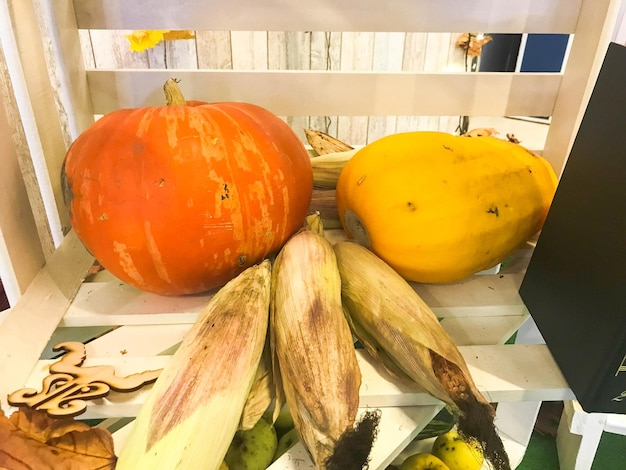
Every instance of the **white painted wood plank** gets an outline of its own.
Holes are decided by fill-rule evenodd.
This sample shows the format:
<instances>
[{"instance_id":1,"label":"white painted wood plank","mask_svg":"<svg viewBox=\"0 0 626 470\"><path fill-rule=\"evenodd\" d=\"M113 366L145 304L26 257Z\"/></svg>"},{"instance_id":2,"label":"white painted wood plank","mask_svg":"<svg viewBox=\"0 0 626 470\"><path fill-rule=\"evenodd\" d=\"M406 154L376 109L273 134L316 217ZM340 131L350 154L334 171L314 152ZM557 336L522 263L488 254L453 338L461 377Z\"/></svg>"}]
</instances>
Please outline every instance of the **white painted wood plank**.
<instances>
[{"instance_id":1,"label":"white painted wood plank","mask_svg":"<svg viewBox=\"0 0 626 470\"><path fill-rule=\"evenodd\" d=\"M495 424L503 441L512 468L516 468L521 462L530 441L539 411L541 403L541 401L522 401L518 402L502 402L497 404Z\"/></svg>"},{"instance_id":2,"label":"white painted wood plank","mask_svg":"<svg viewBox=\"0 0 626 470\"><path fill-rule=\"evenodd\" d=\"M131 286L120 281L96 282L84 283L80 288L62 321L61 326L120 325L193 323L204 306L208 303L214 291L204 294L185 296L162 296L143 292Z\"/></svg>"},{"instance_id":3,"label":"white painted wood plank","mask_svg":"<svg viewBox=\"0 0 626 470\"><path fill-rule=\"evenodd\" d=\"M231 31L231 38L232 62L233 69L242 70L266 70L268 67L267 31Z\"/></svg>"},{"instance_id":4,"label":"white painted wood plank","mask_svg":"<svg viewBox=\"0 0 626 470\"><path fill-rule=\"evenodd\" d=\"M267 38L268 46L268 68L274 70L307 70L311 68L311 32L276 32L270 31Z\"/></svg>"},{"instance_id":5,"label":"white painted wood plank","mask_svg":"<svg viewBox=\"0 0 626 470\"><path fill-rule=\"evenodd\" d=\"M607 420L607 415L599 413L586 414L576 400L564 402L564 407L557 431L556 442L558 457L562 468L576 470L590 470Z\"/></svg>"},{"instance_id":6,"label":"white painted wood plank","mask_svg":"<svg viewBox=\"0 0 626 470\"><path fill-rule=\"evenodd\" d=\"M372 66L371 70L390 71L398 71L402 70L403 57L404 49L404 45L406 34L402 32L378 32L374 34L374 45Z\"/></svg>"},{"instance_id":7,"label":"white painted wood plank","mask_svg":"<svg viewBox=\"0 0 626 470\"><path fill-rule=\"evenodd\" d=\"M83 59L83 63L82 65L85 69L88 68L92 69L96 67L94 60L92 43L91 42L91 32L88 30L78 30L79 39L81 48L81 54Z\"/></svg>"},{"instance_id":8,"label":"white painted wood plank","mask_svg":"<svg viewBox=\"0 0 626 470\"><path fill-rule=\"evenodd\" d=\"M117 31L101 30L91 30L90 33L93 56L93 61L96 68L117 68L140 69L149 68L148 52L138 52L130 50L130 44L128 40L125 36L133 32L130 30L121 30ZM98 112L94 110L95 114L104 114ZM91 89L91 83L89 85Z\"/></svg>"},{"instance_id":9,"label":"white painted wood plank","mask_svg":"<svg viewBox=\"0 0 626 470\"><path fill-rule=\"evenodd\" d=\"M232 69L232 58L230 38L230 32L226 31L196 31L196 43L198 58L198 67L202 69Z\"/></svg>"},{"instance_id":10,"label":"white painted wood plank","mask_svg":"<svg viewBox=\"0 0 626 470\"><path fill-rule=\"evenodd\" d=\"M424 60L424 71L429 72L438 72L447 70L449 56L451 47L450 45L452 34L450 33L430 33L427 38L425 55Z\"/></svg>"},{"instance_id":11,"label":"white painted wood plank","mask_svg":"<svg viewBox=\"0 0 626 470\"><path fill-rule=\"evenodd\" d=\"M580 20L571 47L564 73L562 85L552 115L551 127L546 140L544 156L553 166L560 177L577 132L602 63L616 23L621 0L583 0L580 9Z\"/></svg>"},{"instance_id":12,"label":"white painted wood plank","mask_svg":"<svg viewBox=\"0 0 626 470\"><path fill-rule=\"evenodd\" d=\"M320 0L313 3L295 3L282 0L268 0L260 4L251 0L232 0L216 8L214 3L201 0L187 0L166 5L158 0L145 0L140 3L117 0L74 0L79 28L106 29L183 29L208 30L341 31L435 31L548 32L571 32L575 28L580 0L564 2L557 0L520 0L513 2L502 0L475 0L470 10L464 0L443 0L435 2L417 2L413 0L391 0L384 2L373 0Z\"/></svg>"},{"instance_id":13,"label":"white painted wood plank","mask_svg":"<svg viewBox=\"0 0 626 470\"><path fill-rule=\"evenodd\" d=\"M407 71L420 72L424 70L424 66L427 40L429 35L435 33L410 32L405 35L402 70Z\"/></svg>"},{"instance_id":14,"label":"white painted wood plank","mask_svg":"<svg viewBox=\"0 0 626 470\"><path fill-rule=\"evenodd\" d=\"M442 285L410 283L438 317L450 319L450 328L455 331L460 341L470 341L463 330L471 331L468 325L459 320L470 317L474 326L480 328L476 333L478 338L491 334L497 335L505 334L518 323L522 325L527 311L518 293L522 277L522 273L514 274L476 275L458 283ZM214 291L196 295L172 297L146 293L117 280L102 282L89 282L82 284L61 322L61 326L124 325L193 323L201 310L210 299ZM489 325L489 321L481 317L493 318L497 316L503 317L492 322L496 332L489 333L481 328Z\"/></svg>"},{"instance_id":15,"label":"white painted wood plank","mask_svg":"<svg viewBox=\"0 0 626 470\"><path fill-rule=\"evenodd\" d=\"M342 32L341 55L341 62L340 69L343 71L372 71L374 50L374 33L370 32ZM368 113L361 113L361 117L343 113L338 118L338 127L337 136L339 139L352 145L365 145L367 141ZM321 83L320 90L326 90Z\"/></svg>"},{"instance_id":16,"label":"white painted wood plank","mask_svg":"<svg viewBox=\"0 0 626 470\"><path fill-rule=\"evenodd\" d=\"M22 386L32 369L36 366L40 353L44 348L93 262L93 257L87 252L72 230L65 238L60 246L50 258L47 263L39 272L24 294L3 321L0 330L0 403L4 409L7 395Z\"/></svg>"},{"instance_id":17,"label":"white painted wood plank","mask_svg":"<svg viewBox=\"0 0 626 470\"><path fill-rule=\"evenodd\" d=\"M54 249L63 240L63 229L69 226L68 215L64 209L60 179L53 176L59 175L66 149L62 130L57 113L54 94L49 79L46 60L41 41L48 40L42 34L33 5L29 1L9 5L5 2L0 5L0 42L3 53L2 61L3 87L2 98L8 100L7 113L15 113L15 134L17 155L21 159L22 177L25 183L45 257L49 257Z\"/></svg>"},{"instance_id":18,"label":"white painted wood plank","mask_svg":"<svg viewBox=\"0 0 626 470\"><path fill-rule=\"evenodd\" d=\"M196 51L196 44L195 39L180 39L176 40L169 40L161 42L146 51L150 68L169 69L194 69L198 68L198 61Z\"/></svg>"},{"instance_id":19,"label":"white painted wood plank","mask_svg":"<svg viewBox=\"0 0 626 470\"><path fill-rule=\"evenodd\" d=\"M151 355L158 355L179 344L193 324L173 324L168 326L158 325L130 325L120 327L90 342L85 345L87 357L107 357L136 356L141 357Z\"/></svg>"},{"instance_id":20,"label":"white painted wood plank","mask_svg":"<svg viewBox=\"0 0 626 470\"><path fill-rule=\"evenodd\" d=\"M396 131L396 129L398 118L395 116L371 116L368 121L367 138L367 143L370 143L385 136L392 134Z\"/></svg>"},{"instance_id":21,"label":"white painted wood plank","mask_svg":"<svg viewBox=\"0 0 626 470\"><path fill-rule=\"evenodd\" d=\"M278 115L291 116L317 115L322 116L477 115L481 116L516 115L550 115L561 80L559 74L527 73L475 73L469 74L447 73L391 73L288 71L178 70L176 74L181 80L181 86L186 96L211 102L220 101L247 101L261 105ZM159 70L92 70L87 72L95 113L104 114L123 107L135 107L163 104L162 85L172 73Z\"/></svg>"},{"instance_id":22,"label":"white painted wood plank","mask_svg":"<svg viewBox=\"0 0 626 470\"><path fill-rule=\"evenodd\" d=\"M342 36L341 32L317 31L312 31L310 42L310 70L339 70L341 63L341 48ZM337 137L338 119L336 116L331 116L318 113L309 117L309 125L311 129L320 130L332 136Z\"/></svg>"},{"instance_id":23,"label":"white painted wood plank","mask_svg":"<svg viewBox=\"0 0 626 470\"><path fill-rule=\"evenodd\" d=\"M198 60L196 50L196 43L195 39L178 39L176 40L172 40L164 41L165 55L167 61L166 66L170 69L191 69L198 68Z\"/></svg>"},{"instance_id":24,"label":"white painted wood plank","mask_svg":"<svg viewBox=\"0 0 626 470\"><path fill-rule=\"evenodd\" d=\"M553 358L545 345L499 345L495 346L463 346L459 347L479 390L492 402L541 401L573 400L573 395ZM383 370L362 350L357 350L357 356L362 375L362 383L360 393L360 407L366 408L441 405L440 401L413 386L399 382ZM91 418L135 416L150 389L150 385L134 393L112 393L106 398L96 400L82 417ZM122 376L146 370L155 370L164 367L170 357L166 355L141 357L126 355L105 357L87 357L84 366L99 365L112 365L118 375ZM47 368L52 361L39 361L28 379L23 382L23 386L39 389L43 378L47 373ZM18 389L21 385L10 391Z\"/></svg>"},{"instance_id":25,"label":"white painted wood plank","mask_svg":"<svg viewBox=\"0 0 626 470\"><path fill-rule=\"evenodd\" d=\"M381 409L381 417L378 434L370 455L369 469L374 470L385 470L396 457L417 435L442 407L440 406L421 406L419 407L390 407ZM315 468L303 445L299 443L271 465L267 470L299 470ZM358 417L365 409L359 409Z\"/></svg>"},{"instance_id":26,"label":"white painted wood plank","mask_svg":"<svg viewBox=\"0 0 626 470\"><path fill-rule=\"evenodd\" d=\"M27 189L20 166L19 152L28 153L27 145L16 142L19 135L24 135L18 129L21 125L15 104L11 97L11 88L2 53L0 51L0 97L5 105L0 108L0 153L3 163L3 170L0 174L0 277L10 305L14 305L34 278L45 261L44 252L40 238L36 221L32 211ZM48 228L41 220L42 228ZM51 239L48 249L52 249ZM23 160L28 155L22 155ZM10 120L6 113L10 113Z\"/></svg>"},{"instance_id":27,"label":"white painted wood plank","mask_svg":"<svg viewBox=\"0 0 626 470\"><path fill-rule=\"evenodd\" d=\"M79 34L85 33L77 29L75 14L72 0L60 0L52 2L44 0L34 0L33 4L38 18L38 23L42 32L44 56L48 67L48 72L61 126L66 149L93 121L93 113L89 97L88 86L85 74L85 65L94 59L90 48L85 50ZM88 52L88 62L82 56Z\"/></svg>"},{"instance_id":28,"label":"white painted wood plank","mask_svg":"<svg viewBox=\"0 0 626 470\"><path fill-rule=\"evenodd\" d=\"M522 315L527 311L519 295L518 290L524 274L512 274L476 275L453 284L440 285L411 283L415 290L439 317L479 316L514 315Z\"/></svg>"},{"instance_id":29,"label":"white painted wood plank","mask_svg":"<svg viewBox=\"0 0 626 470\"><path fill-rule=\"evenodd\" d=\"M456 317L449 317L441 319L441 324L452 340L458 346L484 344L482 345L497 344L504 344L518 329L528 318L528 314L521 315L497 316L478 316Z\"/></svg>"}]
</instances>

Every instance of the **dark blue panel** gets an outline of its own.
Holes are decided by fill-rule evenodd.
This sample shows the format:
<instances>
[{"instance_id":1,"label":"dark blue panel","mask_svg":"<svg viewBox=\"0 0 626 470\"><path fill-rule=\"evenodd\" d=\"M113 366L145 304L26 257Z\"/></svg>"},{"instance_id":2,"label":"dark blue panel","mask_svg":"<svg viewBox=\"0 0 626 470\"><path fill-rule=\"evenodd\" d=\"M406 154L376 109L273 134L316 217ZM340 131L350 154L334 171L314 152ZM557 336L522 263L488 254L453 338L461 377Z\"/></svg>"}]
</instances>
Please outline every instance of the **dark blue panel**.
<instances>
[{"instance_id":1,"label":"dark blue panel","mask_svg":"<svg viewBox=\"0 0 626 470\"><path fill-rule=\"evenodd\" d=\"M524 72L560 72L568 42L568 34L529 34L527 40L520 71Z\"/></svg>"}]
</instances>

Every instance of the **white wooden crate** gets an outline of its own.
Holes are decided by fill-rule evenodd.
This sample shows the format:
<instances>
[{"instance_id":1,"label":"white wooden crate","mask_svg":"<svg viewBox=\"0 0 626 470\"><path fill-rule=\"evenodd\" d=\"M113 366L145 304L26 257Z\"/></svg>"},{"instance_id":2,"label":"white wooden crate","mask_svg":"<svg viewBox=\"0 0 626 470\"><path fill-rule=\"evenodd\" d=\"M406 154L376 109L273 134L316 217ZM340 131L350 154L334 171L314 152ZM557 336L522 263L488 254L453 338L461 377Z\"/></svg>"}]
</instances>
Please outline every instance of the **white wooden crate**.
<instances>
[{"instance_id":1,"label":"white wooden crate","mask_svg":"<svg viewBox=\"0 0 626 470\"><path fill-rule=\"evenodd\" d=\"M521 0L517 2L478 0L469 5L461 0L424 1L324 0L308 4L283 0L212 2L193 0L178 2L103 0L14 0L0 4L2 52L2 94L8 120L1 119L3 134L14 138L7 152L12 171L3 173L3 196L18 194L15 204L1 208L0 275L8 287L13 307L0 325L0 402L5 409L7 394L27 384L35 385L41 378L40 356L52 336L87 340L93 326L116 327L87 345L89 361L118 365L122 374L167 362L167 351L180 340L209 296L167 299L141 293L106 276L84 282L93 260L69 229L58 177L67 146L98 115L120 107L161 104L161 84L172 75L181 79L186 96L196 99L253 101L284 117L297 130L334 123L329 130L355 145L388 133L409 128L439 128L454 131L454 116L551 115L545 144L540 149L558 172L562 169L603 56L621 10L619 0ZM528 316L517 292L529 253L522 253L504 273L475 277L451 286L416 286L460 347L482 391L498 405L498 423L515 466L521 460L540 401L574 398L545 346L502 345ZM574 35L563 73L463 73L454 41L463 32L508 33L562 33ZM363 362L366 380L362 395L363 405L383 406L383 429L375 448L372 468L385 468L441 407L428 396L398 387ZM196 29L196 41L163 45L138 57L129 54L120 32L136 29ZM89 407L91 416L116 418L134 415L145 391L127 396L112 396ZM107 40L111 46L108 54L96 45ZM126 427L114 434L121 447ZM272 468L294 468L284 459Z\"/></svg>"}]
</instances>

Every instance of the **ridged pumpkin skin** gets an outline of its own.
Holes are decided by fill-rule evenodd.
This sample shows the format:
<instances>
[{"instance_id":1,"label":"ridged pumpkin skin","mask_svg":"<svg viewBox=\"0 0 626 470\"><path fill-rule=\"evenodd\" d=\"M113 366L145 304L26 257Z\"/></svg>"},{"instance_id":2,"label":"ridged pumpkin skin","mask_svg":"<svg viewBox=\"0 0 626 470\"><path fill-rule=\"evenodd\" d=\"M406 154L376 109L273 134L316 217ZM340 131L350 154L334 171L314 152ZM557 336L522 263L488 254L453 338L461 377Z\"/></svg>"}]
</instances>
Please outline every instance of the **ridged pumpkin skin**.
<instances>
[{"instance_id":1,"label":"ridged pumpkin skin","mask_svg":"<svg viewBox=\"0 0 626 470\"><path fill-rule=\"evenodd\" d=\"M310 202L312 190L312 170L306 149L292 130L279 118L263 108L247 103L196 104L192 106L162 106L121 110L105 115L76 139L67 153L62 176L73 229L98 261L116 277L144 291L167 295L193 294L220 286L248 267L280 248L289 237L302 226Z\"/></svg>"},{"instance_id":2,"label":"ridged pumpkin skin","mask_svg":"<svg viewBox=\"0 0 626 470\"><path fill-rule=\"evenodd\" d=\"M337 184L336 199L339 216L348 236L357 238L394 268L407 280L425 283L451 283L494 266L541 229L556 188L557 178L549 162L517 144L491 137L462 137L444 133L419 131L389 135L365 146L350 159L341 173Z\"/></svg>"}]
</instances>

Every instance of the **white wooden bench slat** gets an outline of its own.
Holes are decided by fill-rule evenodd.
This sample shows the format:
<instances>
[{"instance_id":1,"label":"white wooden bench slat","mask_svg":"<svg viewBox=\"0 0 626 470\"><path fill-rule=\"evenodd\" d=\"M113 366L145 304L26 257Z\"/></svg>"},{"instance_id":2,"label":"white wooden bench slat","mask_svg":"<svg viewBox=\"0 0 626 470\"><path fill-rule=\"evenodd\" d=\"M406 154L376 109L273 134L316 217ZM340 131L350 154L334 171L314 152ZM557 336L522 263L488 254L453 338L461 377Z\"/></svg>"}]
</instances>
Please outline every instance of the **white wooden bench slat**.
<instances>
[{"instance_id":1,"label":"white wooden bench slat","mask_svg":"<svg viewBox=\"0 0 626 470\"><path fill-rule=\"evenodd\" d=\"M555 98L562 76L554 73L507 73L489 72L468 74L458 73L361 72L338 72L289 70L285 71L255 70L250 71L228 70L109 70L98 69L86 71L95 114L104 114L120 108L164 105L163 85L168 78L180 79L183 92L187 98L212 102L227 101L245 101L263 106L278 115L291 116L380 116L421 115L452 116L457 115L502 116L506 115L543 116L552 114Z\"/></svg>"},{"instance_id":2,"label":"white wooden bench slat","mask_svg":"<svg viewBox=\"0 0 626 470\"><path fill-rule=\"evenodd\" d=\"M528 314L520 315L473 316L461 317L446 317L441 320L441 325L453 341L458 346L463 346L477 344L502 344L512 337L513 335L528 318Z\"/></svg>"},{"instance_id":3,"label":"white wooden bench slat","mask_svg":"<svg viewBox=\"0 0 626 470\"><path fill-rule=\"evenodd\" d=\"M75 326L162 324L193 323L202 309L211 299L213 292L183 297L165 297L143 292L119 281L109 282L88 282L81 285L75 298L60 323L64 327ZM517 289L518 275L478 275L460 283L452 285L420 285L412 283L413 287L439 318L452 318L512 316L519 319L528 312L520 299Z\"/></svg>"},{"instance_id":4,"label":"white wooden bench slat","mask_svg":"<svg viewBox=\"0 0 626 470\"><path fill-rule=\"evenodd\" d=\"M53 253L48 262L39 272L26 291L1 324L0 331L0 401L4 408L7 395L22 385L32 369L79 287L93 261L93 257L88 253L72 231L63 241L59 248Z\"/></svg>"},{"instance_id":5,"label":"white wooden bench slat","mask_svg":"<svg viewBox=\"0 0 626 470\"><path fill-rule=\"evenodd\" d=\"M515 2L486 0L475 0L470 10L464 0L445 0L434 2L418 2L411 0L391 0L383 3L376 0L320 0L309 4L300 2L296 3L280 0L265 1L261 4L250 0L235 0L220 3L197 0L188 0L167 5L158 0L143 0L139 8L133 2L105 0L74 0L78 27L96 29L166 29L231 30L253 31L258 30L297 31L427 31L458 32L464 31L569 33L575 29L580 0L564 2L557 0L519 0Z\"/></svg>"},{"instance_id":6,"label":"white wooden bench slat","mask_svg":"<svg viewBox=\"0 0 626 470\"><path fill-rule=\"evenodd\" d=\"M401 452L417 435L442 407L441 405L433 405L429 406L403 407L392 407L382 408L378 434L370 455L371 460L369 468L373 470L386 469ZM267 470L290 470L294 469L301 470L311 470L315 468L311 460L308 456L302 444L298 444L271 465ZM360 408L358 416L368 409Z\"/></svg>"},{"instance_id":7,"label":"white wooden bench slat","mask_svg":"<svg viewBox=\"0 0 626 470\"><path fill-rule=\"evenodd\" d=\"M476 345L459 347L479 390L492 402L570 400L573 395L554 360L545 345ZM428 405L438 405L440 401L412 386L398 381L374 364L364 350L357 350L357 357L362 374L361 407L386 407ZM135 416L150 390L149 386L135 392L127 393L112 392L107 398L94 400L81 417L92 418ZM117 352L117 356L87 357L83 367L95 365L109 365L114 367L119 377L147 370L156 370L165 366L171 355L133 356ZM48 373L48 366L55 360L40 360L24 386L40 390L42 380Z\"/></svg>"}]
</instances>

